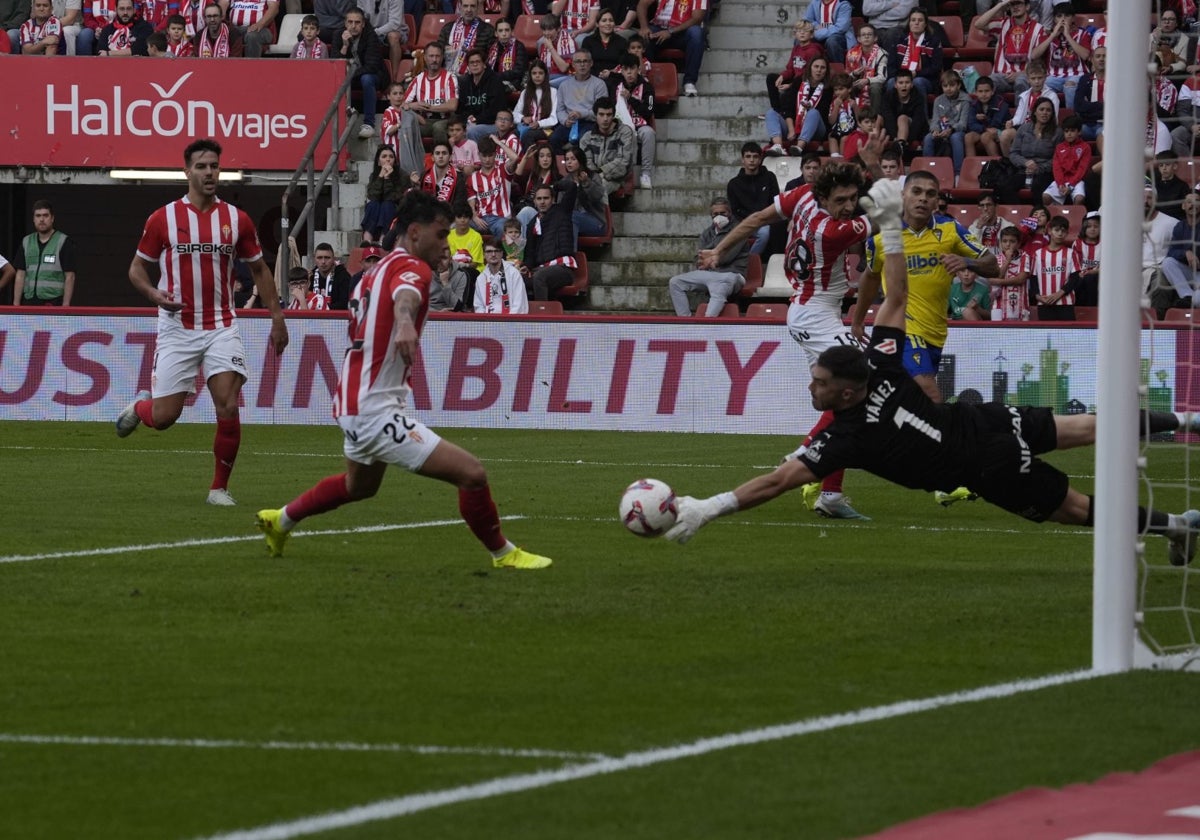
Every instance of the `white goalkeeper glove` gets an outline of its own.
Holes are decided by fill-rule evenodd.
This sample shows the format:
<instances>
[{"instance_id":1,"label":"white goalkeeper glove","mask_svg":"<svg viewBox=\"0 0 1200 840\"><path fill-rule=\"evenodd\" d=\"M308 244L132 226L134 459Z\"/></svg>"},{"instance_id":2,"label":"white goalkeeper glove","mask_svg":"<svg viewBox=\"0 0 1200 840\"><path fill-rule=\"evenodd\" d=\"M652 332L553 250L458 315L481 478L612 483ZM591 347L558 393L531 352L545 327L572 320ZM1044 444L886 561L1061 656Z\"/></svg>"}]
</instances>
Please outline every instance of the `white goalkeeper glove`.
<instances>
[{"instance_id":1,"label":"white goalkeeper glove","mask_svg":"<svg viewBox=\"0 0 1200 840\"><path fill-rule=\"evenodd\" d=\"M903 248L901 235L902 221L902 191L898 181L880 179L873 184L867 195L860 199L860 203L876 228L880 231L885 253L893 253L902 252Z\"/></svg>"},{"instance_id":2,"label":"white goalkeeper glove","mask_svg":"<svg viewBox=\"0 0 1200 840\"><path fill-rule=\"evenodd\" d=\"M737 509L736 499L731 492L704 499L697 499L687 496L677 498L677 517L675 525L665 533L665 537L680 544L685 544L697 533L699 529L717 517L730 513Z\"/></svg>"}]
</instances>

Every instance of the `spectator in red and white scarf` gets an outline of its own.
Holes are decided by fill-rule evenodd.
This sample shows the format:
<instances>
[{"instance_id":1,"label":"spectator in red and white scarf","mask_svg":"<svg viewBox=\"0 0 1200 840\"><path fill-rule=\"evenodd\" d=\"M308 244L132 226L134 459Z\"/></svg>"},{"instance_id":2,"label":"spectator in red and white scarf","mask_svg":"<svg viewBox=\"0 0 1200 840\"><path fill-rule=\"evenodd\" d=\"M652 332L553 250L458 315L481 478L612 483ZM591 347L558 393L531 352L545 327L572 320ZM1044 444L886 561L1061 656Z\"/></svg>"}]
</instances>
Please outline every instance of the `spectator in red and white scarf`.
<instances>
[{"instance_id":1,"label":"spectator in red and white scarf","mask_svg":"<svg viewBox=\"0 0 1200 840\"><path fill-rule=\"evenodd\" d=\"M319 23L316 15L306 15L302 21L300 35L291 54L291 58L306 59L323 59L328 57L329 49L326 44L319 39Z\"/></svg>"},{"instance_id":2,"label":"spectator in red and white scarf","mask_svg":"<svg viewBox=\"0 0 1200 840\"><path fill-rule=\"evenodd\" d=\"M225 23L221 7L215 3L211 3L205 7L203 16L205 27L198 32L193 40L193 48L195 56L201 58L219 58L242 57L244 47L240 33Z\"/></svg>"},{"instance_id":3,"label":"spectator in red and white scarf","mask_svg":"<svg viewBox=\"0 0 1200 840\"><path fill-rule=\"evenodd\" d=\"M912 71L914 85L922 99L940 91L940 77L943 67L943 46L940 36L929 28L927 13L921 9L913 9L907 17L907 34L892 48L889 69L889 78L886 89L890 91L895 85L894 79L897 71L902 68Z\"/></svg>"},{"instance_id":4,"label":"spectator in red and white scarf","mask_svg":"<svg viewBox=\"0 0 1200 840\"><path fill-rule=\"evenodd\" d=\"M478 16L479 0L460 0L461 13L457 19L443 25L439 37L440 42L445 46L445 67L451 73L457 75L466 72L466 56L473 49L483 49L485 57L495 37L495 32L492 25Z\"/></svg>"},{"instance_id":5,"label":"spectator in red and white scarf","mask_svg":"<svg viewBox=\"0 0 1200 840\"><path fill-rule=\"evenodd\" d=\"M513 24L506 20L500 20L495 26L496 39L489 47L487 53L487 66L499 76L506 89L510 91L518 91L522 86L529 57L524 45L517 41L514 36Z\"/></svg>"},{"instance_id":6,"label":"spectator in red and white scarf","mask_svg":"<svg viewBox=\"0 0 1200 840\"><path fill-rule=\"evenodd\" d=\"M154 31L151 25L136 17L133 0L117 0L117 18L101 31L97 44L97 54L103 56L148 56L147 39Z\"/></svg>"}]
</instances>

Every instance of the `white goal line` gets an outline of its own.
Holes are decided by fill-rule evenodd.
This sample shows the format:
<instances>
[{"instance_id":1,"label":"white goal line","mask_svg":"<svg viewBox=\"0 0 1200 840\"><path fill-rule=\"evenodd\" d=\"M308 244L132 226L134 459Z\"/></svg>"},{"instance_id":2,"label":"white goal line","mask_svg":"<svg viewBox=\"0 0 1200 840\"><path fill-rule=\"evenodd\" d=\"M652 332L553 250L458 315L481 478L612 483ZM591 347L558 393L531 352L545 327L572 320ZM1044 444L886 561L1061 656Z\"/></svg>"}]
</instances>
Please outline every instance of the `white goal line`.
<instances>
[{"instance_id":1,"label":"white goal line","mask_svg":"<svg viewBox=\"0 0 1200 840\"><path fill-rule=\"evenodd\" d=\"M445 806L538 789L558 784L700 756L728 749L765 743L910 715L962 704L1005 698L1020 694L1092 679L1106 675L1098 671L1086 670L1012 682L917 700L905 701L844 713L812 718L791 723L701 739L685 744L630 753L557 769L499 777L468 785L380 800L346 809L209 836L206 840L283 840L392 819Z\"/></svg>"}]
</instances>

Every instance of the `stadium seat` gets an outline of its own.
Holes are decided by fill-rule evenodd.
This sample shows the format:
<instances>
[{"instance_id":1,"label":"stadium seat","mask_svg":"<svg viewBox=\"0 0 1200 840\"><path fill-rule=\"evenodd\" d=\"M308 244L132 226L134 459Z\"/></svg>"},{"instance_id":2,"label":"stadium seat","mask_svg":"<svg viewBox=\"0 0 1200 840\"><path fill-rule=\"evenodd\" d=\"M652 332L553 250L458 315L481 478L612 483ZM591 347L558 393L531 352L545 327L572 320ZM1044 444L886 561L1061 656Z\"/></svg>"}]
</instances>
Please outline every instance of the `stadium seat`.
<instances>
[{"instance_id":1,"label":"stadium seat","mask_svg":"<svg viewBox=\"0 0 1200 840\"><path fill-rule=\"evenodd\" d=\"M609 195L610 200L627 198L633 195L637 188L637 168L631 168L628 172L620 187ZM612 223L611 222L611 213L609 213L608 228L608 239L611 240Z\"/></svg>"},{"instance_id":2,"label":"stadium seat","mask_svg":"<svg viewBox=\"0 0 1200 840\"><path fill-rule=\"evenodd\" d=\"M278 29L278 36L276 42L268 47L268 55L290 55L296 44L299 37L304 14L285 14L279 24Z\"/></svg>"},{"instance_id":3,"label":"stadium seat","mask_svg":"<svg viewBox=\"0 0 1200 840\"><path fill-rule=\"evenodd\" d=\"M407 40L403 46L405 52L410 53L416 47L416 42L419 32L414 15L410 14L404 14L404 22L408 33Z\"/></svg>"},{"instance_id":4,"label":"stadium seat","mask_svg":"<svg viewBox=\"0 0 1200 840\"><path fill-rule=\"evenodd\" d=\"M1076 321L1093 322L1098 321L1099 313L1098 307L1080 306L1075 306Z\"/></svg>"},{"instance_id":5,"label":"stadium seat","mask_svg":"<svg viewBox=\"0 0 1200 840\"><path fill-rule=\"evenodd\" d=\"M414 66L414 60L410 58L406 58L401 60L398 67L392 70L392 80L402 82L407 74L411 74Z\"/></svg>"},{"instance_id":6,"label":"stadium seat","mask_svg":"<svg viewBox=\"0 0 1200 840\"><path fill-rule=\"evenodd\" d=\"M787 182L801 174L800 159L783 156L781 157L764 157L763 162L764 167L775 174L781 191Z\"/></svg>"},{"instance_id":7,"label":"stadium seat","mask_svg":"<svg viewBox=\"0 0 1200 840\"><path fill-rule=\"evenodd\" d=\"M503 17L501 14L485 14L481 12L478 17L485 21L494 27Z\"/></svg>"},{"instance_id":8,"label":"stadium seat","mask_svg":"<svg viewBox=\"0 0 1200 840\"><path fill-rule=\"evenodd\" d=\"M956 50L957 61L967 60L988 61L994 60L995 46L988 34L979 32L972 25L966 32L964 45Z\"/></svg>"},{"instance_id":9,"label":"stadium seat","mask_svg":"<svg viewBox=\"0 0 1200 840\"><path fill-rule=\"evenodd\" d=\"M363 248L359 247L351 248L345 264L346 269L349 274L354 275L362 269L362 256Z\"/></svg>"},{"instance_id":10,"label":"stadium seat","mask_svg":"<svg viewBox=\"0 0 1200 840\"><path fill-rule=\"evenodd\" d=\"M985 162L994 159L989 157L965 157L959 174L957 186L950 191L955 200L961 202L976 201L985 193L990 192L979 187L979 174Z\"/></svg>"},{"instance_id":11,"label":"stadium seat","mask_svg":"<svg viewBox=\"0 0 1200 840\"><path fill-rule=\"evenodd\" d=\"M957 49L965 44L965 34L961 17L955 16L931 16L930 21L936 22L942 26L951 53L955 53Z\"/></svg>"},{"instance_id":12,"label":"stadium seat","mask_svg":"<svg viewBox=\"0 0 1200 840\"><path fill-rule=\"evenodd\" d=\"M560 288L555 295L560 298L575 296L583 296L587 291L589 285L588 264L586 254L578 251L575 255L577 267L574 273L574 280L570 285Z\"/></svg>"},{"instance_id":13,"label":"stadium seat","mask_svg":"<svg viewBox=\"0 0 1200 840\"><path fill-rule=\"evenodd\" d=\"M445 23L455 21L458 16L453 14L427 13L422 20L415 46L422 49L428 44L438 40L442 28Z\"/></svg>"},{"instance_id":14,"label":"stadium seat","mask_svg":"<svg viewBox=\"0 0 1200 840\"><path fill-rule=\"evenodd\" d=\"M763 268L761 258L758 254L749 254L745 277L745 282L739 293L739 297L752 297L763 284Z\"/></svg>"},{"instance_id":15,"label":"stadium seat","mask_svg":"<svg viewBox=\"0 0 1200 840\"><path fill-rule=\"evenodd\" d=\"M1026 204L1019 205L997 205L997 214L999 218L1009 221L1013 224L1018 225L1022 219L1028 218L1032 212L1034 206Z\"/></svg>"},{"instance_id":16,"label":"stadium seat","mask_svg":"<svg viewBox=\"0 0 1200 840\"><path fill-rule=\"evenodd\" d=\"M514 28L514 37L525 46L531 55L536 53L538 42L542 36L539 16L522 14L518 16Z\"/></svg>"},{"instance_id":17,"label":"stadium seat","mask_svg":"<svg viewBox=\"0 0 1200 840\"><path fill-rule=\"evenodd\" d=\"M606 222L606 228L603 234L595 236L586 236L582 234L578 236L578 244L580 248L599 248L607 244L611 243L613 235L613 226L612 215L610 207L606 204L605 208ZM628 178L633 178L633 174L632 170ZM614 195L620 192L619 190Z\"/></svg>"},{"instance_id":18,"label":"stadium seat","mask_svg":"<svg viewBox=\"0 0 1200 840\"><path fill-rule=\"evenodd\" d=\"M740 312L736 303L726 303L720 312L716 317L723 319L740 317ZM699 304L693 316L699 318L703 318L707 317L706 312L708 304L707 302Z\"/></svg>"},{"instance_id":19,"label":"stadium seat","mask_svg":"<svg viewBox=\"0 0 1200 840\"><path fill-rule=\"evenodd\" d=\"M769 259L764 275L763 285L755 293L755 298L790 298L794 291L786 276L785 268L786 258L784 254L774 254Z\"/></svg>"},{"instance_id":20,"label":"stadium seat","mask_svg":"<svg viewBox=\"0 0 1200 840\"><path fill-rule=\"evenodd\" d=\"M957 222L965 227L969 227L979 215L979 210L977 204L952 204L948 206L948 214Z\"/></svg>"},{"instance_id":21,"label":"stadium seat","mask_svg":"<svg viewBox=\"0 0 1200 840\"><path fill-rule=\"evenodd\" d=\"M1178 162L1177 176L1193 187L1200 182L1200 159L1192 158L1180 158Z\"/></svg>"},{"instance_id":22,"label":"stadium seat","mask_svg":"<svg viewBox=\"0 0 1200 840\"><path fill-rule=\"evenodd\" d=\"M1076 27L1084 27L1107 28L1106 14L1100 13L1082 13L1074 15L1074 23Z\"/></svg>"},{"instance_id":23,"label":"stadium seat","mask_svg":"<svg viewBox=\"0 0 1200 840\"><path fill-rule=\"evenodd\" d=\"M564 310L563 304L557 300L540 301L532 299L529 303L529 314L544 315L564 315Z\"/></svg>"},{"instance_id":24,"label":"stadium seat","mask_svg":"<svg viewBox=\"0 0 1200 840\"><path fill-rule=\"evenodd\" d=\"M676 102L679 98L679 83L678 70L674 64L662 62L651 63L650 76L649 80L652 84L656 105L664 105Z\"/></svg>"},{"instance_id":25,"label":"stadium seat","mask_svg":"<svg viewBox=\"0 0 1200 840\"><path fill-rule=\"evenodd\" d=\"M768 320L781 323L786 322L789 307L787 304L765 303L753 303L748 306L745 315L746 318L754 318Z\"/></svg>"},{"instance_id":26,"label":"stadium seat","mask_svg":"<svg viewBox=\"0 0 1200 840\"><path fill-rule=\"evenodd\" d=\"M1194 309L1171 309L1167 310L1163 319L1164 322L1185 322L1190 323L1194 322Z\"/></svg>"},{"instance_id":27,"label":"stadium seat","mask_svg":"<svg viewBox=\"0 0 1200 840\"><path fill-rule=\"evenodd\" d=\"M929 157L921 156L913 159L909 165L907 170L909 174L921 170L929 171L938 179L940 190L953 190L955 186L955 177L952 158L946 157Z\"/></svg>"},{"instance_id":28,"label":"stadium seat","mask_svg":"<svg viewBox=\"0 0 1200 840\"><path fill-rule=\"evenodd\" d=\"M1081 228L1083 219L1086 213L1086 207L1079 205L1052 205L1047 208L1052 218L1058 214L1067 218L1070 225L1068 233L1068 237L1072 240L1078 236Z\"/></svg>"}]
</instances>

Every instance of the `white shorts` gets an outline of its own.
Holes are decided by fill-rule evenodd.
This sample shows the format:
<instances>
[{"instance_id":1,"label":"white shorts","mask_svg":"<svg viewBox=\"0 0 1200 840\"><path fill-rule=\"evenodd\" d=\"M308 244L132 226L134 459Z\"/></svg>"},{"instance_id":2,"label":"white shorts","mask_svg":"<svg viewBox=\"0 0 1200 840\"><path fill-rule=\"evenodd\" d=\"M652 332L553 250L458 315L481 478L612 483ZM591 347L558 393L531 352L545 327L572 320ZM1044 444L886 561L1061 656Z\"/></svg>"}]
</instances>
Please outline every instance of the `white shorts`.
<instances>
[{"instance_id":1,"label":"white shorts","mask_svg":"<svg viewBox=\"0 0 1200 840\"><path fill-rule=\"evenodd\" d=\"M1045 188L1044 193L1052 198L1056 203L1063 204L1073 202L1075 198L1086 198L1084 182L1073 185L1069 195L1065 193L1057 182L1052 182Z\"/></svg>"},{"instance_id":2,"label":"white shorts","mask_svg":"<svg viewBox=\"0 0 1200 840\"><path fill-rule=\"evenodd\" d=\"M807 356L809 367L816 363L818 356L827 349L837 346L861 347L849 328L843 323L839 311L817 304L801 304L793 302L789 306L787 318L787 328L793 339L802 346Z\"/></svg>"},{"instance_id":3,"label":"white shorts","mask_svg":"<svg viewBox=\"0 0 1200 840\"><path fill-rule=\"evenodd\" d=\"M240 375L244 383L248 376L244 347L237 325L209 330L188 330L174 324L160 322L156 345L151 384L152 397L159 397L182 393L196 393L195 379L198 372L203 369L206 380L219 373L232 371Z\"/></svg>"},{"instance_id":4,"label":"white shorts","mask_svg":"<svg viewBox=\"0 0 1200 840\"><path fill-rule=\"evenodd\" d=\"M408 417L398 410L370 415L345 415L337 419L344 435L344 453L347 459L362 464L371 464L379 462L400 466L412 472L419 471L441 440L440 436L420 422Z\"/></svg>"}]
</instances>

